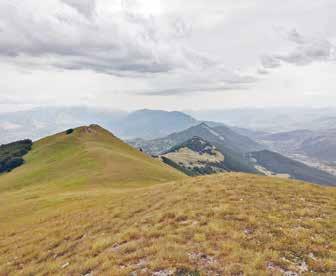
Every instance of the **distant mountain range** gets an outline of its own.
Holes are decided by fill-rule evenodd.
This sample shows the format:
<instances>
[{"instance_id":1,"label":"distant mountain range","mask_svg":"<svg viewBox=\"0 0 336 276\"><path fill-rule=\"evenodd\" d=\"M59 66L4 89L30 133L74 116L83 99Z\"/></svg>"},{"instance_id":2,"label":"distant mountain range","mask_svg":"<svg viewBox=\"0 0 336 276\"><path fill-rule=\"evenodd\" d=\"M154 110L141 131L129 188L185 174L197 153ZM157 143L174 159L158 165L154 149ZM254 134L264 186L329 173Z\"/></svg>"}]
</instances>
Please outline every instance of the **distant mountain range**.
<instances>
[{"instance_id":1,"label":"distant mountain range","mask_svg":"<svg viewBox=\"0 0 336 276\"><path fill-rule=\"evenodd\" d=\"M332 129L328 130L319 131L305 130L297 130L288 132L284 132L266 135L262 135L257 138L258 141L263 144L274 150L287 155L296 155L294 154L304 155L316 159L320 160L322 162L327 162L336 163L336 129Z\"/></svg>"},{"instance_id":2,"label":"distant mountain range","mask_svg":"<svg viewBox=\"0 0 336 276\"><path fill-rule=\"evenodd\" d=\"M181 112L173 111L171 112L159 110L151 110L145 109L143 110L139 110L131 113L117 122L114 132L119 136L125 138L135 138L140 137L146 139L152 139L166 136L174 132L181 131L195 125L200 122L188 115ZM114 128L111 126L112 130Z\"/></svg>"},{"instance_id":3,"label":"distant mountain range","mask_svg":"<svg viewBox=\"0 0 336 276\"><path fill-rule=\"evenodd\" d=\"M308 166L302 163L288 158L278 153L273 152L268 150L262 150L264 151L251 152L250 156L256 163L256 167L262 172L267 175L274 175L296 179L320 184L331 185L336 185L336 176L330 174L321 170L314 168Z\"/></svg>"},{"instance_id":4,"label":"distant mountain range","mask_svg":"<svg viewBox=\"0 0 336 276\"><path fill-rule=\"evenodd\" d=\"M336 185L336 176L330 174L321 170L308 166L302 163L288 158L278 153L267 150L261 145L247 137L236 133L228 127L222 126L209 127L205 122L186 130L169 135L163 138L147 141L142 139L138 139L128 142L132 145L152 155L158 156L167 164L182 171L188 175L196 175L209 174L226 171L245 172L297 179L327 185Z\"/></svg>"},{"instance_id":5,"label":"distant mountain range","mask_svg":"<svg viewBox=\"0 0 336 276\"><path fill-rule=\"evenodd\" d=\"M319 131L335 128L336 122L336 108L316 108L294 107L287 108L283 107L272 108L242 108L219 110L217 110L185 111L196 119L221 122L226 124L226 125L249 129L274 133L291 131L299 129L309 129Z\"/></svg>"},{"instance_id":6,"label":"distant mountain range","mask_svg":"<svg viewBox=\"0 0 336 276\"><path fill-rule=\"evenodd\" d=\"M140 110L129 113L121 111L110 111L92 108L82 107L50 107L46 108L37 108L32 110L8 113L0 113L0 144L22 139L29 138L35 140L67 128L94 123L103 126L125 140L138 137L148 139L152 139L162 137L174 132L183 130L199 123L200 122L188 115L181 112L172 112L157 110Z\"/></svg>"},{"instance_id":7,"label":"distant mountain range","mask_svg":"<svg viewBox=\"0 0 336 276\"><path fill-rule=\"evenodd\" d=\"M200 121L182 112L144 109L129 113L121 111L114 111L83 107L46 107L26 111L7 113L0 113L0 144L28 138L35 140L59 131L79 125L87 125L93 123L101 125L119 137L129 140L132 145L140 147L149 154L157 155L197 136L210 143L226 155L225 161L231 170L238 171L255 172L255 168L245 157L246 153L267 149L304 163L309 166L324 170L336 176L336 129L331 127L331 123L336 117L332 110L324 109L317 110L301 109L302 113L295 116L295 109L282 110L276 109L272 112L264 109L238 110L224 111L220 113L214 113L213 119L221 119L222 122L209 121ZM283 132L282 129L291 128L296 125L309 125L313 128L291 130ZM222 123L224 120L236 126L229 126ZM220 117L218 114L227 116L227 118ZM276 132L269 132L264 129L272 130ZM205 115L203 119L210 119Z\"/></svg>"}]
</instances>

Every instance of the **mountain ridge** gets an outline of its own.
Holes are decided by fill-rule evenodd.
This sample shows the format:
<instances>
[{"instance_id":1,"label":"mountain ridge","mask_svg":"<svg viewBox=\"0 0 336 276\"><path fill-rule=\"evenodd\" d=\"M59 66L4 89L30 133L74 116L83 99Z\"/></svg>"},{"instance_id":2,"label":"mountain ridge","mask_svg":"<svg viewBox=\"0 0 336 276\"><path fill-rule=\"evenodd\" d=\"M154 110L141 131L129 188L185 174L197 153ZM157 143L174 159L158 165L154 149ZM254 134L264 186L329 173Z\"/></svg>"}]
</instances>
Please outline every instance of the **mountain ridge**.
<instances>
[{"instance_id":1,"label":"mountain ridge","mask_svg":"<svg viewBox=\"0 0 336 276\"><path fill-rule=\"evenodd\" d=\"M8 174L4 175L0 178L0 187L3 189L7 188L12 189L18 186L51 185L57 188L62 187L64 183L71 183L71 187L83 186L108 185L113 185L120 188L136 185L149 185L153 183L164 182L171 180L175 180L184 176L180 173L158 161L129 146L105 129L97 125L90 125L76 128L69 134L62 132L44 138L34 143L32 149L25 157L25 164Z\"/></svg>"}]
</instances>

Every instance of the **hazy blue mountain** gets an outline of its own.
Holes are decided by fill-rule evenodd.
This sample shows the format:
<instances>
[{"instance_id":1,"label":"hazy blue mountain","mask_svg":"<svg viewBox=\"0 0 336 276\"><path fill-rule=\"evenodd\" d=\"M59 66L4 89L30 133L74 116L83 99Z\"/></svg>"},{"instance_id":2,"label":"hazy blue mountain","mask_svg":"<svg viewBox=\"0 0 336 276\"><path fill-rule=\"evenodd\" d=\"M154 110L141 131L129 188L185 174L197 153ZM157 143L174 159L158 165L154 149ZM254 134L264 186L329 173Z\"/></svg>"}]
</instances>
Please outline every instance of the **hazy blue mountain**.
<instances>
[{"instance_id":1,"label":"hazy blue mountain","mask_svg":"<svg viewBox=\"0 0 336 276\"><path fill-rule=\"evenodd\" d=\"M326 162L336 162L336 129L332 129L328 130L314 130L316 131L308 130L299 130L287 132L281 132L263 136L259 141L264 144L270 148L279 152L288 155L299 154L304 155Z\"/></svg>"},{"instance_id":2,"label":"hazy blue mountain","mask_svg":"<svg viewBox=\"0 0 336 276\"><path fill-rule=\"evenodd\" d=\"M133 138L137 137L144 138L158 138L193 126L199 122L190 116L180 112L171 112L156 110L141 110L129 113L121 111L115 111L98 109L90 107L44 107L25 111L6 113L0 113L0 143L5 143L26 138L37 139L67 128L90 124L92 123L101 125L121 138Z\"/></svg>"},{"instance_id":3,"label":"hazy blue mountain","mask_svg":"<svg viewBox=\"0 0 336 276\"><path fill-rule=\"evenodd\" d=\"M185 114L181 112L173 111L171 112L159 110L151 110L146 109L142 110L139 110L131 113L118 123L117 132L116 134L121 137L129 139L134 138L152 139L166 136L174 132L178 132L188 128L195 125L199 123L198 121L190 116Z\"/></svg>"},{"instance_id":4,"label":"hazy blue mountain","mask_svg":"<svg viewBox=\"0 0 336 276\"><path fill-rule=\"evenodd\" d=\"M317 133L313 136L303 141L299 149L299 150L303 152L307 155L318 159L334 163L336 164L336 129L322 132L321 133Z\"/></svg>"},{"instance_id":5,"label":"hazy blue mountain","mask_svg":"<svg viewBox=\"0 0 336 276\"><path fill-rule=\"evenodd\" d=\"M277 107L279 108L255 108L212 110L190 111L186 111L186 113L201 121L212 121L221 122L227 125L261 131L272 132L282 132L300 129L323 130L328 130L335 127L336 123L336 108L309 108L299 107L283 108Z\"/></svg>"},{"instance_id":6,"label":"hazy blue mountain","mask_svg":"<svg viewBox=\"0 0 336 276\"><path fill-rule=\"evenodd\" d=\"M251 152L250 156L256 163L256 165L265 169L274 175L278 174L282 175L286 175L290 178L301 180L324 185L331 185L336 186L336 176L332 175L320 170L306 165L302 163L288 158L278 153L266 150L262 150L264 151Z\"/></svg>"}]
</instances>

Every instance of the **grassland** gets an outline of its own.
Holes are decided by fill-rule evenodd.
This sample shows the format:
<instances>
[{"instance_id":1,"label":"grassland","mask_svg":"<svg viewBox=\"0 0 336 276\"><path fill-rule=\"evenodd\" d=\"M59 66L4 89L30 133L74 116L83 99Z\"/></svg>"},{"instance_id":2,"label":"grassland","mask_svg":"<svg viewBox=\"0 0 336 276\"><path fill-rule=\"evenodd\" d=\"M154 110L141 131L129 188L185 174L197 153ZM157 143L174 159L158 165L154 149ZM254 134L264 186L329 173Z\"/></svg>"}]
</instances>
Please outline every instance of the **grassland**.
<instances>
[{"instance_id":1,"label":"grassland","mask_svg":"<svg viewBox=\"0 0 336 276\"><path fill-rule=\"evenodd\" d=\"M279 275L290 272L304 273L308 275L325 274L334 275L336 271L336 189L312 185L278 178L232 173L193 178L187 178L152 160L133 150L116 140L109 158L120 158L117 147L125 147L129 159L134 153L140 161L152 164L152 173L157 173L157 183L143 171L137 185L136 179L138 162L124 171L124 180L118 172L113 173L112 161L102 158L102 151L110 151L103 141L108 141L107 133L81 128L75 136L67 137L62 134L38 142L27 156L26 164L9 174L0 177L0 275L175 275L242 275ZM43 165L38 173L32 169L42 160ZM99 164L91 156L98 156L104 161ZM52 151L50 147L57 148L57 159ZM58 168L60 160L66 163L62 168ZM85 171L95 168L93 176ZM97 135L101 135L99 145L95 141ZM113 161L116 166L122 163ZM79 165L74 161L81 159Z\"/></svg>"},{"instance_id":2,"label":"grassland","mask_svg":"<svg viewBox=\"0 0 336 276\"><path fill-rule=\"evenodd\" d=\"M73 133L68 135L64 132L45 138L33 144L33 150L25 156L25 165L8 174L2 175L0 179L0 191L15 190L22 188L30 188L34 190L45 190L46 185L51 189L60 190L62 191L72 189L82 188L85 186L107 186L116 188L135 187L141 187L156 183L165 182L178 179L184 176L180 173L159 161L151 158L124 143L110 133L99 126L94 125L89 127L81 127L76 129Z\"/></svg>"}]
</instances>

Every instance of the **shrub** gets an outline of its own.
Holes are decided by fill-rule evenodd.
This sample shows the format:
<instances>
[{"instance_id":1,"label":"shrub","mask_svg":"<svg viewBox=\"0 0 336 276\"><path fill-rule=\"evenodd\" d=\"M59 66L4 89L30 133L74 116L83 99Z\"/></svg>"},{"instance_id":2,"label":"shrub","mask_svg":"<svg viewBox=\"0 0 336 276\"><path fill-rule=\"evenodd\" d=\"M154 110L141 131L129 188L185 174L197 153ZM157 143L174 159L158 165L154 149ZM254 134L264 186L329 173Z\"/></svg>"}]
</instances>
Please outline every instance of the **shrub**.
<instances>
[{"instance_id":1,"label":"shrub","mask_svg":"<svg viewBox=\"0 0 336 276\"><path fill-rule=\"evenodd\" d=\"M0 146L0 173L7 172L8 172L19 166L21 166L24 162L23 158L22 157L30 151L32 147L32 141L28 139L24 140L23 140L3 145Z\"/></svg>"},{"instance_id":2,"label":"shrub","mask_svg":"<svg viewBox=\"0 0 336 276\"><path fill-rule=\"evenodd\" d=\"M74 129L70 128L71 129L66 130L66 135L68 135L74 132Z\"/></svg>"}]
</instances>

